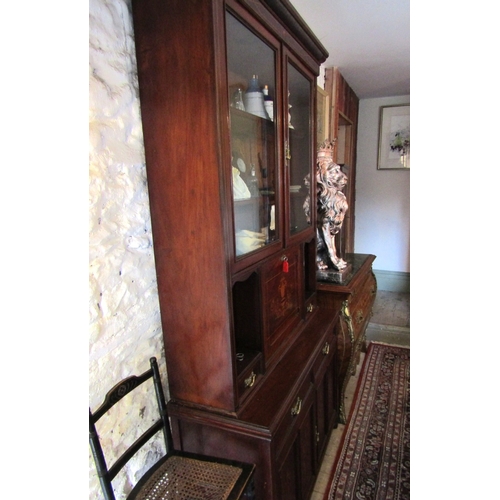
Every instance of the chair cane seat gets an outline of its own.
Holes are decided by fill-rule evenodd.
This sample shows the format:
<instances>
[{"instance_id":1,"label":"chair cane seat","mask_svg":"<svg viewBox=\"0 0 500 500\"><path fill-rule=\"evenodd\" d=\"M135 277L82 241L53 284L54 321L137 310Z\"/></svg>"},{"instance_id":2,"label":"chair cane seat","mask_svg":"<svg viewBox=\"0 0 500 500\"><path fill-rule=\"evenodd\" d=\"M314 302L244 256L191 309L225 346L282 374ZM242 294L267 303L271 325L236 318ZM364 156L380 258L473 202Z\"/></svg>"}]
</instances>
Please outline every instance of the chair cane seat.
<instances>
[{"instance_id":1,"label":"chair cane seat","mask_svg":"<svg viewBox=\"0 0 500 500\"><path fill-rule=\"evenodd\" d=\"M242 473L242 469L236 466L173 455L169 457L164 461L160 461L137 485L129 497L134 500L226 500L230 494L239 477Z\"/></svg>"}]
</instances>

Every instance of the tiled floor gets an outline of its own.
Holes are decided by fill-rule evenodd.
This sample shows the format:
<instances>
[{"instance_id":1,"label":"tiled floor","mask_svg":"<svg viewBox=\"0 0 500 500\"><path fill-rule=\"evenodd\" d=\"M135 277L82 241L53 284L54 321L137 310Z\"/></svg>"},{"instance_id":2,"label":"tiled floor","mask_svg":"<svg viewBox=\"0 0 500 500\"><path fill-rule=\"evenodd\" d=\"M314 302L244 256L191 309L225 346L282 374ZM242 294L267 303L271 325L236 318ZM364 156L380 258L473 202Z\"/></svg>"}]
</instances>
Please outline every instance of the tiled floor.
<instances>
[{"instance_id":1,"label":"tiled floor","mask_svg":"<svg viewBox=\"0 0 500 500\"><path fill-rule=\"evenodd\" d=\"M367 342L376 341L406 346L410 346L410 294L384 291L378 291L374 305L372 317L366 331ZM337 428L333 430L313 492L309 500L323 500L329 481L331 471L345 425L339 424ZM349 415L350 410L360 371L364 358L364 353L361 353L361 359L356 371L356 375L350 378L345 392L345 414Z\"/></svg>"},{"instance_id":2,"label":"tiled floor","mask_svg":"<svg viewBox=\"0 0 500 500\"><path fill-rule=\"evenodd\" d=\"M383 325L387 325L396 327L409 328L410 326L410 294L386 291L377 291L376 297L373 309L373 314L370 320L370 324Z\"/></svg>"},{"instance_id":3,"label":"tiled floor","mask_svg":"<svg viewBox=\"0 0 500 500\"><path fill-rule=\"evenodd\" d=\"M384 291L378 291L373 309L373 314L366 331L366 335L367 341L376 341L398 345L406 346L410 346L410 294Z\"/></svg>"}]
</instances>

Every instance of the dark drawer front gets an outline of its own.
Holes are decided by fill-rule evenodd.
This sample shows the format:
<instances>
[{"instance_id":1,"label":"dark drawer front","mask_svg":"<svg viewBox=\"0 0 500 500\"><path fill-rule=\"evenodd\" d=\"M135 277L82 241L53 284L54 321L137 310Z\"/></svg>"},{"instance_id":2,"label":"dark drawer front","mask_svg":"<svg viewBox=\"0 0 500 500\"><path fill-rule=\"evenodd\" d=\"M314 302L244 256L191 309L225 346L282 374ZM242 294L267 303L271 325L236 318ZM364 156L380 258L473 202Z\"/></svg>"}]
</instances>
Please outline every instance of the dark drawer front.
<instances>
[{"instance_id":1,"label":"dark drawer front","mask_svg":"<svg viewBox=\"0 0 500 500\"><path fill-rule=\"evenodd\" d=\"M286 444L293 441L297 430L302 419L301 416L306 413L312 403L312 399L314 392L314 388L309 377L308 376L302 385L287 408L282 420L279 425L275 435L276 456L279 457L283 450L287 448Z\"/></svg>"},{"instance_id":2,"label":"dark drawer front","mask_svg":"<svg viewBox=\"0 0 500 500\"><path fill-rule=\"evenodd\" d=\"M264 327L266 342L266 357L271 357L279 348L285 339L286 335L300 320L300 282L299 247L294 247L285 251L266 265L262 271L264 315Z\"/></svg>"},{"instance_id":3,"label":"dark drawer front","mask_svg":"<svg viewBox=\"0 0 500 500\"><path fill-rule=\"evenodd\" d=\"M244 364L244 368L238 373L237 384L240 405L255 386L262 370L262 354L252 355L255 353L247 352L243 352L241 353L237 353L237 363ZM246 356L251 358L247 363L245 358L239 360L238 356Z\"/></svg>"}]
</instances>

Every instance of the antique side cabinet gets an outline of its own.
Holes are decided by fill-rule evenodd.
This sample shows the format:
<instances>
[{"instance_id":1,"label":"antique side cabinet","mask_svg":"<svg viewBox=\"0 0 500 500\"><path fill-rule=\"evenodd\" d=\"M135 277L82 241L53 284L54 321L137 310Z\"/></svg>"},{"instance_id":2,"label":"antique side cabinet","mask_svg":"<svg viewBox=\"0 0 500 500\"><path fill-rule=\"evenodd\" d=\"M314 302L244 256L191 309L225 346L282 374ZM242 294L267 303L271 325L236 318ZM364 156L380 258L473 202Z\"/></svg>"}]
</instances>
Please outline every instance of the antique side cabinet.
<instances>
[{"instance_id":1,"label":"antique side cabinet","mask_svg":"<svg viewBox=\"0 0 500 500\"><path fill-rule=\"evenodd\" d=\"M256 463L255 490L257 499L308 499L331 431L338 419L338 382L336 378L336 341L341 327L339 311L318 307L316 284L316 195L314 187L316 144L314 127L316 112L316 76L328 54L287 0L133 0L132 4L147 171L159 295L170 392L169 410L176 444L186 450Z\"/></svg>"},{"instance_id":2,"label":"antique side cabinet","mask_svg":"<svg viewBox=\"0 0 500 500\"><path fill-rule=\"evenodd\" d=\"M366 331L371 315L377 292L377 283L375 275L372 269L372 264L376 257L370 254L346 254L345 259L352 268L351 272L343 283L332 283L319 277L324 273L318 272L317 296L319 307L332 310L332 316L340 310L340 317L337 340L336 367L336 374L335 379L338 384L339 398L339 423L346 423L346 416L344 406L345 390L350 377L355 374L357 366L360 360L360 352L365 349Z\"/></svg>"}]
</instances>

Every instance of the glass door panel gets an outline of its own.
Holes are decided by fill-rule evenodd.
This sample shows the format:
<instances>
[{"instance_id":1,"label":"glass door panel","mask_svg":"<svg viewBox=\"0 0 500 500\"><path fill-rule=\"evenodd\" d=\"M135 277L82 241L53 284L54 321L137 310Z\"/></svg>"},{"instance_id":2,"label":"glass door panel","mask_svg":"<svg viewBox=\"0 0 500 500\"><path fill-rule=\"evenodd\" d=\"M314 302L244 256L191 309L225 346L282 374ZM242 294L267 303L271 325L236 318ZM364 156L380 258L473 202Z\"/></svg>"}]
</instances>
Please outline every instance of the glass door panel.
<instances>
[{"instance_id":1,"label":"glass door panel","mask_svg":"<svg viewBox=\"0 0 500 500\"><path fill-rule=\"evenodd\" d=\"M241 256L259 249L279 239L278 174L277 168L276 111L274 104L276 93L276 50L257 36L229 12L226 13L227 39L228 82L230 109L230 136L232 157L231 172L233 196L233 210L236 256Z\"/></svg>"},{"instance_id":2,"label":"glass door panel","mask_svg":"<svg viewBox=\"0 0 500 500\"><path fill-rule=\"evenodd\" d=\"M292 235L310 227L311 222L307 215L307 201L310 187L311 157L311 95L312 81L307 78L290 63L288 64L288 142L286 154L289 170L289 186L290 234Z\"/></svg>"}]
</instances>

